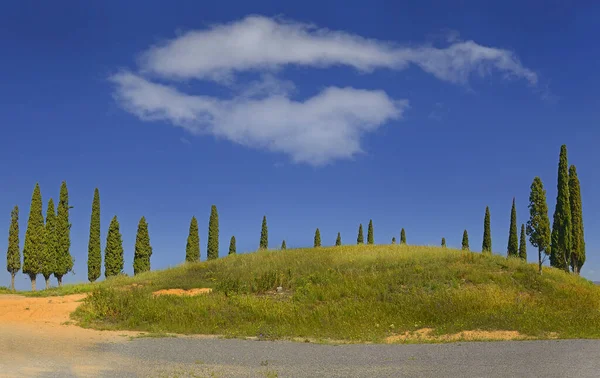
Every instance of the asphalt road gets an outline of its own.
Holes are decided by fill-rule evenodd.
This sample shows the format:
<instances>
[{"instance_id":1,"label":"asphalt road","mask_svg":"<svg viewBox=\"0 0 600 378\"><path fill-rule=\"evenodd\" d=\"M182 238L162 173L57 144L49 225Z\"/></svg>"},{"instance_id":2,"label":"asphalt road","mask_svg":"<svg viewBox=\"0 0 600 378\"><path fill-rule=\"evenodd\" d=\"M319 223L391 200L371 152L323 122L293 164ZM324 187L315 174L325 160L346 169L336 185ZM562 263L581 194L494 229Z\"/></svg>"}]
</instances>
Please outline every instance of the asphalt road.
<instances>
[{"instance_id":1,"label":"asphalt road","mask_svg":"<svg viewBox=\"0 0 600 378\"><path fill-rule=\"evenodd\" d=\"M182 338L143 338L120 342L99 343L71 357L53 358L51 353L40 357L34 354L25 360L2 358L9 356L0 350L0 376L73 377L87 376L112 377L600 377L600 340L569 340L455 343L448 344L378 345L343 345L339 346L286 342L252 341L229 339Z\"/></svg>"}]
</instances>

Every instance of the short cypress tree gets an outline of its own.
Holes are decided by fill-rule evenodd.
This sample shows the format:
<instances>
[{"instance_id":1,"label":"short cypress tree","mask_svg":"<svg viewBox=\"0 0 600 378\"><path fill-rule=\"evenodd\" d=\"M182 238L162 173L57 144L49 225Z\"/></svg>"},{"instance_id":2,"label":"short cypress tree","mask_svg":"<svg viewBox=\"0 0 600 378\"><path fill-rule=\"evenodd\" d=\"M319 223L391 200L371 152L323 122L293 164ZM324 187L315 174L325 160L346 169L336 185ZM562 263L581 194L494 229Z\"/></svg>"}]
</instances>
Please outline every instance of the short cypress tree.
<instances>
[{"instance_id":1,"label":"short cypress tree","mask_svg":"<svg viewBox=\"0 0 600 378\"><path fill-rule=\"evenodd\" d=\"M283 240L281 246L281 250L285 250L287 249L286 242L287 241Z\"/></svg>"},{"instance_id":2,"label":"short cypress tree","mask_svg":"<svg viewBox=\"0 0 600 378\"><path fill-rule=\"evenodd\" d=\"M211 212L209 222L209 226L207 248L207 257L209 260L213 259L217 259L219 254L219 221L217 209L216 205L211 205Z\"/></svg>"},{"instance_id":3,"label":"short cypress tree","mask_svg":"<svg viewBox=\"0 0 600 378\"><path fill-rule=\"evenodd\" d=\"M41 273L45 279L45 288L50 289L50 277L55 271L57 242L56 239L56 214L53 200L51 197L47 205L46 220L44 236L44 246L41 258Z\"/></svg>"},{"instance_id":4,"label":"short cypress tree","mask_svg":"<svg viewBox=\"0 0 600 378\"><path fill-rule=\"evenodd\" d=\"M19 209L16 205L11 212L11 221L9 231L8 241L7 258L7 270L11 275L11 290L15 291L15 278L16 274L21 268L21 261L19 241Z\"/></svg>"},{"instance_id":5,"label":"short cypress tree","mask_svg":"<svg viewBox=\"0 0 600 378\"><path fill-rule=\"evenodd\" d=\"M361 223L359 226L359 227L357 239L357 244L364 244L363 228Z\"/></svg>"},{"instance_id":6,"label":"short cypress tree","mask_svg":"<svg viewBox=\"0 0 600 378\"><path fill-rule=\"evenodd\" d=\"M373 223L371 219L369 222L368 228L367 243L371 245L374 244L374 240Z\"/></svg>"},{"instance_id":7,"label":"short cypress tree","mask_svg":"<svg viewBox=\"0 0 600 378\"><path fill-rule=\"evenodd\" d=\"M484 231L482 247L482 252L485 253L491 253L492 251L491 231L491 227L490 223L491 223L489 207L486 207L486 210L484 220Z\"/></svg>"},{"instance_id":8,"label":"short cypress tree","mask_svg":"<svg viewBox=\"0 0 600 378\"><path fill-rule=\"evenodd\" d=\"M392 237L392 245L395 245L396 243L396 238L394 237Z\"/></svg>"},{"instance_id":9,"label":"short cypress tree","mask_svg":"<svg viewBox=\"0 0 600 378\"><path fill-rule=\"evenodd\" d=\"M44 245L44 219L42 211L42 199L39 184L36 183L32 197L29 216L25 238L23 253L23 273L28 275L31 281L32 291L36 291L36 281L37 275L41 273L41 257L43 253Z\"/></svg>"},{"instance_id":10,"label":"short cypress tree","mask_svg":"<svg viewBox=\"0 0 600 378\"><path fill-rule=\"evenodd\" d=\"M186 249L186 257L185 262L193 262L200 261L200 252L199 235L198 224L197 220L195 216L193 216L190 223L189 232L187 240Z\"/></svg>"},{"instance_id":11,"label":"short cypress tree","mask_svg":"<svg viewBox=\"0 0 600 378\"><path fill-rule=\"evenodd\" d=\"M340 232L338 232L335 244L335 246L341 246L342 244L341 236Z\"/></svg>"},{"instance_id":12,"label":"short cypress tree","mask_svg":"<svg viewBox=\"0 0 600 378\"><path fill-rule=\"evenodd\" d=\"M229 255L236 254L236 241L235 236L232 236L230 240L229 251L228 253Z\"/></svg>"},{"instance_id":13,"label":"short cypress tree","mask_svg":"<svg viewBox=\"0 0 600 378\"><path fill-rule=\"evenodd\" d=\"M525 225L523 224L522 224L520 236L519 253L519 257L527 262L526 239Z\"/></svg>"},{"instance_id":14,"label":"short cypress tree","mask_svg":"<svg viewBox=\"0 0 600 378\"><path fill-rule=\"evenodd\" d=\"M566 145L562 145L560 153L558 172L557 197L552 229L550 262L553 267L569 271L571 249L572 245L572 227L570 203L569 192L569 180L567 154Z\"/></svg>"},{"instance_id":15,"label":"short cypress tree","mask_svg":"<svg viewBox=\"0 0 600 378\"><path fill-rule=\"evenodd\" d=\"M443 237L441 241L441 246L444 248L446 248L446 239Z\"/></svg>"},{"instance_id":16,"label":"short cypress tree","mask_svg":"<svg viewBox=\"0 0 600 378\"><path fill-rule=\"evenodd\" d=\"M405 230L403 227L401 230L400 239L400 243L404 245L408 244L406 242L406 235Z\"/></svg>"},{"instance_id":17,"label":"short cypress tree","mask_svg":"<svg viewBox=\"0 0 600 378\"><path fill-rule=\"evenodd\" d=\"M260 241L259 245L259 249L268 249L268 232L267 221L266 216L263 216L261 231Z\"/></svg>"},{"instance_id":18,"label":"short cypress tree","mask_svg":"<svg viewBox=\"0 0 600 378\"><path fill-rule=\"evenodd\" d=\"M59 288L62 286L62 280L63 276L72 271L74 263L70 251L70 231L71 225L69 221L69 209L70 211L68 192L66 182L63 181L60 189L59 202L57 208L56 233L56 240L57 246L56 251L56 267L53 275L57 278Z\"/></svg>"},{"instance_id":19,"label":"short cypress tree","mask_svg":"<svg viewBox=\"0 0 600 378\"><path fill-rule=\"evenodd\" d=\"M468 251L470 250L468 234L467 230L465 229L463 233L462 242L462 250Z\"/></svg>"},{"instance_id":20,"label":"short cypress tree","mask_svg":"<svg viewBox=\"0 0 600 378\"><path fill-rule=\"evenodd\" d=\"M123 270L124 264L123 253L124 253L120 228L117 216L114 216L111 221L109 226L105 248L105 277L109 277L119 275Z\"/></svg>"},{"instance_id":21,"label":"short cypress tree","mask_svg":"<svg viewBox=\"0 0 600 378\"><path fill-rule=\"evenodd\" d=\"M99 191L96 187L94 191L90 224L90 228L88 248L88 279L90 282L94 282L100 277L101 273L102 257L101 252L100 205Z\"/></svg>"},{"instance_id":22,"label":"short cypress tree","mask_svg":"<svg viewBox=\"0 0 600 378\"><path fill-rule=\"evenodd\" d=\"M508 243L507 252L507 257L518 257L519 253L518 239L517 228L517 218L516 209L515 198L513 198L511 213L511 219L510 223Z\"/></svg>"},{"instance_id":23,"label":"short cypress tree","mask_svg":"<svg viewBox=\"0 0 600 378\"><path fill-rule=\"evenodd\" d=\"M314 248L321 247L321 242L320 231L318 227L315 232L314 241Z\"/></svg>"},{"instance_id":24,"label":"short cypress tree","mask_svg":"<svg viewBox=\"0 0 600 378\"><path fill-rule=\"evenodd\" d=\"M585 253L585 246L583 226L582 205L580 187L580 183L577 174L576 166L571 165L569 171L569 183L570 205L572 224L572 238L571 259L570 264L574 273L579 274L582 267L586 260Z\"/></svg>"},{"instance_id":25,"label":"short cypress tree","mask_svg":"<svg viewBox=\"0 0 600 378\"><path fill-rule=\"evenodd\" d=\"M152 270L151 269L150 259L152 254L152 248L150 243L150 239L148 229L148 225L144 216L142 216L139 222L138 227L136 238L135 246L133 267L135 275Z\"/></svg>"},{"instance_id":26,"label":"short cypress tree","mask_svg":"<svg viewBox=\"0 0 600 378\"><path fill-rule=\"evenodd\" d=\"M534 247L538 248L538 255L539 273L542 274L542 265L545 258L550 252L551 236L550 227L550 223L548 215L548 208L546 198L546 192L540 177L535 177L531 186L531 190L529 200L529 204L530 218L527 223L526 232L529 237L530 242Z\"/></svg>"}]
</instances>

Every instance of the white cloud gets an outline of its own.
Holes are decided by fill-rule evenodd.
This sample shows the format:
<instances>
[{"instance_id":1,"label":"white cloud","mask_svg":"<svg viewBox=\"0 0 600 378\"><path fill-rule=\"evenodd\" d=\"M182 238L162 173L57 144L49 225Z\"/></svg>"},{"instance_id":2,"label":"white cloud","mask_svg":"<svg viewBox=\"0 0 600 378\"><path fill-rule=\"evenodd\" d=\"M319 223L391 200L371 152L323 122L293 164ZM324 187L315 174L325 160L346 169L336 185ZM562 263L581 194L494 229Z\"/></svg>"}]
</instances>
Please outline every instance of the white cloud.
<instances>
[{"instance_id":1,"label":"white cloud","mask_svg":"<svg viewBox=\"0 0 600 378\"><path fill-rule=\"evenodd\" d=\"M204 30L190 31L149 49L140 55L138 72L122 71L109 78L115 85L115 97L124 108L143 120L169 122L194 134L207 134L223 138L248 147L264 149L287 154L293 161L321 165L339 159L346 159L362 152L360 141L363 134L373 131L390 121L400 119L408 106L408 101L391 99L384 91L349 88L327 87L314 96L301 101L294 100L295 84L275 75L288 65L322 68L343 65L365 73L380 68L402 70L414 64L442 81L465 84L473 74L486 75L498 70L506 77L522 78L534 85L537 81L536 74L522 65L514 54L507 50L483 46L471 41L451 40L445 49L429 46L405 47L389 42L370 39L344 32L318 28L312 25L258 16L251 16L232 23L212 26ZM230 99L185 93L173 85L155 82L152 78L158 78L177 84L195 79L215 81L220 84L226 84L233 93ZM239 74L248 71L259 74L260 80L249 82L242 81Z\"/></svg>"}]
</instances>

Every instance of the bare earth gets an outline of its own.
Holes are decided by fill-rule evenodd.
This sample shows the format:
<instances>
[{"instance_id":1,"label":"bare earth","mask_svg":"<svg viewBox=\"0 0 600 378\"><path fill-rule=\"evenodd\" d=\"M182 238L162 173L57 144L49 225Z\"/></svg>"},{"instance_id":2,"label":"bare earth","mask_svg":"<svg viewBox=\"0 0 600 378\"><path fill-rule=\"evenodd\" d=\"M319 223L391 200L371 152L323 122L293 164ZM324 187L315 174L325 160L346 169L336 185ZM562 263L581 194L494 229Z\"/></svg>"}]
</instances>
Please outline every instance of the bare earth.
<instances>
[{"instance_id":1,"label":"bare earth","mask_svg":"<svg viewBox=\"0 0 600 378\"><path fill-rule=\"evenodd\" d=\"M400 376L417 377L503 377L507 376L530 377L597 377L600 370L600 340L557 340L535 341L463 342L449 344L375 345L325 345L284 341L276 342L224 339L214 337L138 338L136 332L88 330L69 324L69 314L76 309L85 295L44 298L30 298L13 295L0 295L0 377L396 377ZM487 333L480 331L467 331L442 339L431 334L433 330L423 329L412 333L395 336L385 341L393 343L417 339L425 341L496 339L518 339L524 337L514 332ZM178 291L159 294L193 295L207 292Z\"/></svg>"}]
</instances>

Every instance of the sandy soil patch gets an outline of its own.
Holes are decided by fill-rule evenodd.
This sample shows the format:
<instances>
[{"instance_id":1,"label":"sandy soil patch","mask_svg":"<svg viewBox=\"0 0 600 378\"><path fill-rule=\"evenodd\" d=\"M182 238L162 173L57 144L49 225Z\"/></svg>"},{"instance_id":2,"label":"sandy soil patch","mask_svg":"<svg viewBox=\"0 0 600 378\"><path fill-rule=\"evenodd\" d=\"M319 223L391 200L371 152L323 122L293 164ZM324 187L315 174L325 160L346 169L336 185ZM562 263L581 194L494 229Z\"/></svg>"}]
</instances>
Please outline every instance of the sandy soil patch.
<instances>
[{"instance_id":1,"label":"sandy soil patch","mask_svg":"<svg viewBox=\"0 0 600 378\"><path fill-rule=\"evenodd\" d=\"M517 331L512 331L498 330L494 331L476 330L472 330L462 331L454 334L436 335L431 334L435 331L431 328L423 328L415 331L408 331L402 334L390 336L385 339L386 343L392 343L412 341L436 341L440 342L449 341L477 341L500 340L521 340L530 339L531 337L522 334Z\"/></svg>"},{"instance_id":2,"label":"sandy soil patch","mask_svg":"<svg viewBox=\"0 0 600 378\"><path fill-rule=\"evenodd\" d=\"M196 288L194 289L185 290L183 289L165 289L153 292L153 295L157 296L164 295L187 296L193 296L210 293L213 290L210 288Z\"/></svg>"}]
</instances>

